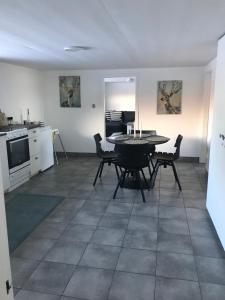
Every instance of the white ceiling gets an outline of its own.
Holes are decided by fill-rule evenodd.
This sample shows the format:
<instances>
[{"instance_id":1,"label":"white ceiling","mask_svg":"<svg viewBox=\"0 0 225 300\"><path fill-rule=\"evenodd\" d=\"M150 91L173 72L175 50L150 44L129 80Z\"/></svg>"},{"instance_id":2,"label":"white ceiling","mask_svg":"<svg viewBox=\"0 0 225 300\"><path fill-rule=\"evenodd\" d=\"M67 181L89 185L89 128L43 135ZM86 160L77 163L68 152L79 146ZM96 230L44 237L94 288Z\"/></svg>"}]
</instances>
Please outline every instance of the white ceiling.
<instances>
[{"instance_id":1,"label":"white ceiling","mask_svg":"<svg viewBox=\"0 0 225 300\"><path fill-rule=\"evenodd\" d=\"M0 0L0 60L41 69L79 69L112 68L157 67L194 66L204 65L216 56L216 48L217 40L225 31L225 0ZM83 51L72 53L64 52L63 48L69 45L81 45L94 47L89 51Z\"/></svg>"}]
</instances>

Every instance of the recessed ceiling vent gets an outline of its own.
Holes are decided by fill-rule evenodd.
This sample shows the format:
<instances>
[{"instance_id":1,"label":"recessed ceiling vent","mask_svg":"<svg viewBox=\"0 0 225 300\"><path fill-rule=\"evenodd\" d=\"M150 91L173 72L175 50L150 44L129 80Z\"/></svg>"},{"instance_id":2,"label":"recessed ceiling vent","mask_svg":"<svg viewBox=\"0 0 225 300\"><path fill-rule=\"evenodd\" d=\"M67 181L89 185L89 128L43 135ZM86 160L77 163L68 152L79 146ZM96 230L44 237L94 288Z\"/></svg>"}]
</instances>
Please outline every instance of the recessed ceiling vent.
<instances>
[{"instance_id":1,"label":"recessed ceiling vent","mask_svg":"<svg viewBox=\"0 0 225 300\"><path fill-rule=\"evenodd\" d=\"M70 46L64 47L64 51L68 52L72 52L85 51L93 49L91 48L93 47L85 46L75 46L74 45Z\"/></svg>"}]
</instances>

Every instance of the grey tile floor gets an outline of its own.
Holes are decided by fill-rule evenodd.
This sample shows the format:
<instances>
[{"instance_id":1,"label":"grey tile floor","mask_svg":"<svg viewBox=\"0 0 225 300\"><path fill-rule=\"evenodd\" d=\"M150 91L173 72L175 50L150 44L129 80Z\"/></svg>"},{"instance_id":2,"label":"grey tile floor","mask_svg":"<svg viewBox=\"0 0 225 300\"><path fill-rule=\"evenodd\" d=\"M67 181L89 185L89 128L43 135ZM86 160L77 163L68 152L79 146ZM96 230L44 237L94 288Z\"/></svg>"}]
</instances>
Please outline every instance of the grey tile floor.
<instances>
[{"instance_id":1,"label":"grey tile floor","mask_svg":"<svg viewBox=\"0 0 225 300\"><path fill-rule=\"evenodd\" d=\"M7 196L7 201L17 193L21 192L51 195L63 195L65 199L31 234L11 255L13 282L16 300L67 300L71 299L96 300L218 300L225 300L225 254L220 244L205 207L206 181L204 166L192 163L178 162L177 167L183 190L179 192L170 169L161 168L154 190L145 193L147 202L143 204L139 191L123 189L119 190L117 199L113 200L112 195L117 182L114 167L106 167L101 180L94 189L92 184L98 163L96 158L73 158L37 176Z\"/></svg>"}]
</instances>

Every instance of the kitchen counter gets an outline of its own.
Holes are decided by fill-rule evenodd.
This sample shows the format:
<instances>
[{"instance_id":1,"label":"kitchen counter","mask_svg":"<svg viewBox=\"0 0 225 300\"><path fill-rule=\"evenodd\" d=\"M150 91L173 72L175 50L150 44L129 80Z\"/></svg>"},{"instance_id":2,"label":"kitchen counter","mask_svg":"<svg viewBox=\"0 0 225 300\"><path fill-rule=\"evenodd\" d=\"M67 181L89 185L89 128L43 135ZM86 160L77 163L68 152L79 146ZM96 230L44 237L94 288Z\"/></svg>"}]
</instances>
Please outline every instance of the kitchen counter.
<instances>
[{"instance_id":1,"label":"kitchen counter","mask_svg":"<svg viewBox=\"0 0 225 300\"><path fill-rule=\"evenodd\" d=\"M5 132L12 131L18 129L20 129L27 128L28 130L36 128L41 127L40 124L15 124L6 126L0 128L0 136L3 135L5 135ZM4 134L2 133L3 131L4 133Z\"/></svg>"}]
</instances>

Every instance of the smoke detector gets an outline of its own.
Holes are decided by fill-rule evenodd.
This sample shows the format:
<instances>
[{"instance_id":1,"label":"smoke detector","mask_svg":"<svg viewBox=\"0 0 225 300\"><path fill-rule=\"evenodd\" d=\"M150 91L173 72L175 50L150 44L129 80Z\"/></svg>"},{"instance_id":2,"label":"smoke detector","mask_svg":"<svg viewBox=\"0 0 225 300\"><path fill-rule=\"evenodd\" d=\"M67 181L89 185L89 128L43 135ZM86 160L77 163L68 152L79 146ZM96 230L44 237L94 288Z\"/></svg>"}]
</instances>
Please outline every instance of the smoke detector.
<instances>
[{"instance_id":1,"label":"smoke detector","mask_svg":"<svg viewBox=\"0 0 225 300\"><path fill-rule=\"evenodd\" d=\"M75 46L74 45L70 46L64 47L64 51L68 52L72 52L85 51L92 49L91 47L87 46Z\"/></svg>"}]
</instances>

